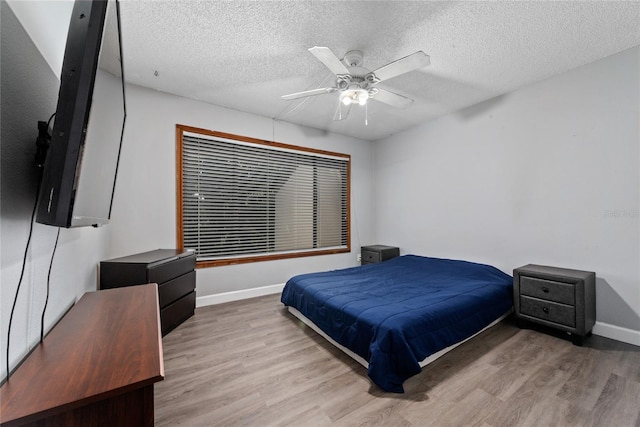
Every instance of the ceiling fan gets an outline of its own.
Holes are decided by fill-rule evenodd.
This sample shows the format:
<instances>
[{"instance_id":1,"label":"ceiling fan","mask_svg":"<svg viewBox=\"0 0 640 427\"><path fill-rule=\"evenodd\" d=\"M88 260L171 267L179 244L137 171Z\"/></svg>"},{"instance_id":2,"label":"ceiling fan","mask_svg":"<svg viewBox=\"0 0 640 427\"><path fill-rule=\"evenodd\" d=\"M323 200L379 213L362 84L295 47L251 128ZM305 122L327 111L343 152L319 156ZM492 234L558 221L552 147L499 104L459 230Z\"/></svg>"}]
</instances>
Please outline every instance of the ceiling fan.
<instances>
[{"instance_id":1,"label":"ceiling fan","mask_svg":"<svg viewBox=\"0 0 640 427\"><path fill-rule=\"evenodd\" d=\"M381 88L375 87L378 83L423 67L430 64L430 57L423 52L419 51L390 63L372 71L362 67L363 53L357 50L348 51L344 57L344 64L329 48L317 46L307 49L332 72L336 75L334 86L314 89L281 96L282 100L291 100L330 93L339 92L339 99L341 103L350 108L353 104L366 105L368 99L373 99L397 108L407 108L413 103L413 99ZM335 120L341 120L347 117L349 109L344 113L336 114Z\"/></svg>"}]
</instances>

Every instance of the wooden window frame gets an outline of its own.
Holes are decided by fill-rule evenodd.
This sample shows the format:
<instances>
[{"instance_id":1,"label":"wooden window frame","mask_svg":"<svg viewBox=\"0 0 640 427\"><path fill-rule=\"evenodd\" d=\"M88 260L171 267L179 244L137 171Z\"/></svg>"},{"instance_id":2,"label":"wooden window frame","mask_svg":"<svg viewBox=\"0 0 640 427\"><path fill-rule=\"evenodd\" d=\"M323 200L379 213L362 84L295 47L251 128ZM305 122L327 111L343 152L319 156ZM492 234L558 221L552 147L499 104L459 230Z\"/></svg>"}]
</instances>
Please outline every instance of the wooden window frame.
<instances>
[{"instance_id":1,"label":"wooden window frame","mask_svg":"<svg viewBox=\"0 0 640 427\"><path fill-rule=\"evenodd\" d=\"M344 158L347 162L346 217L346 248L338 248L291 252L283 253L265 254L253 256L231 257L212 260L201 260L196 262L196 268L202 268L285 259L343 253L351 252L351 202L350 198L351 192L351 156L347 154L299 146L216 131L186 125L176 124L176 191L177 245L179 250L184 250L183 205L183 136L185 132L201 134L205 136L221 138L265 146L275 147L297 151Z\"/></svg>"}]
</instances>

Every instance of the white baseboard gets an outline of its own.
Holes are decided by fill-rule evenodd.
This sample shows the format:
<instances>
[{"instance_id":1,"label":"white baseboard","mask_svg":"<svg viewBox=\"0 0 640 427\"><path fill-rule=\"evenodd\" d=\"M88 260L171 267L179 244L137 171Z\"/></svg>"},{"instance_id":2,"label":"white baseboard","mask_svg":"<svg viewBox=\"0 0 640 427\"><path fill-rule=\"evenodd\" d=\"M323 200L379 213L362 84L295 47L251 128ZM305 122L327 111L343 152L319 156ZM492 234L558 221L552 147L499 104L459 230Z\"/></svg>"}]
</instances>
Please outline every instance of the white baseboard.
<instances>
[{"instance_id":1,"label":"white baseboard","mask_svg":"<svg viewBox=\"0 0 640 427\"><path fill-rule=\"evenodd\" d=\"M609 324L602 322L596 322L591 333L601 336L623 342L635 345L640 347L640 331L630 329Z\"/></svg>"},{"instance_id":2,"label":"white baseboard","mask_svg":"<svg viewBox=\"0 0 640 427\"><path fill-rule=\"evenodd\" d=\"M201 307L229 302L267 295L280 293L284 287L284 283L279 284L250 289L227 292L219 294L209 295L196 298L196 307Z\"/></svg>"}]
</instances>

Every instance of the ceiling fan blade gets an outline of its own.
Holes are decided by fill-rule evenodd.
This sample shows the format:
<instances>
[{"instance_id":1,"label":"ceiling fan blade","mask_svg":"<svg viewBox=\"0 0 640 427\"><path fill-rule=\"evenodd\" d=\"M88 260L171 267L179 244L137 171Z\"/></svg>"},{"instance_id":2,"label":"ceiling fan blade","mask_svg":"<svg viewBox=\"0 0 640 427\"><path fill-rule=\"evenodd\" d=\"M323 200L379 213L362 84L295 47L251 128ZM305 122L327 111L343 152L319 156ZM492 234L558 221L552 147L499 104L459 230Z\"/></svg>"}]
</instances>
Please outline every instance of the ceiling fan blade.
<instances>
[{"instance_id":1,"label":"ceiling fan blade","mask_svg":"<svg viewBox=\"0 0 640 427\"><path fill-rule=\"evenodd\" d=\"M381 81L387 80L402 74L421 68L430 64L430 58L423 51L419 51L381 67L374 71L373 74Z\"/></svg>"},{"instance_id":2,"label":"ceiling fan blade","mask_svg":"<svg viewBox=\"0 0 640 427\"><path fill-rule=\"evenodd\" d=\"M349 113L351 110L352 104L347 105L345 106L342 102L338 102L338 105L335 113L333 119L335 121L339 121L344 120L348 117Z\"/></svg>"},{"instance_id":3,"label":"ceiling fan blade","mask_svg":"<svg viewBox=\"0 0 640 427\"><path fill-rule=\"evenodd\" d=\"M292 100L305 97L319 95L333 92L337 89L330 87L328 88L321 88L294 93L281 96L281 99L286 100Z\"/></svg>"},{"instance_id":4,"label":"ceiling fan blade","mask_svg":"<svg viewBox=\"0 0 640 427\"><path fill-rule=\"evenodd\" d=\"M314 47L308 49L310 53L311 53L319 60L330 70L336 75L343 74L350 74L346 67L329 48L325 47L314 46Z\"/></svg>"},{"instance_id":5,"label":"ceiling fan blade","mask_svg":"<svg viewBox=\"0 0 640 427\"><path fill-rule=\"evenodd\" d=\"M392 106L398 108L402 109L407 108L412 105L414 101L413 99L406 97L402 95L379 88L378 87L378 92L371 98L378 101Z\"/></svg>"}]
</instances>

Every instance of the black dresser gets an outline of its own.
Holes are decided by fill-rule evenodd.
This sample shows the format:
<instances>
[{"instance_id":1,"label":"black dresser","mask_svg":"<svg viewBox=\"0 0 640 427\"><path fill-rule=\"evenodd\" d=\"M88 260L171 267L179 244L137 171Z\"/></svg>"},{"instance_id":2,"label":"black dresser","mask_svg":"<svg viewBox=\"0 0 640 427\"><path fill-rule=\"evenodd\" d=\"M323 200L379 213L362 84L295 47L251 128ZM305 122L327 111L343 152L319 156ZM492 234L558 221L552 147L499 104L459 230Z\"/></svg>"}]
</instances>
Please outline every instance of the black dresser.
<instances>
[{"instance_id":1,"label":"black dresser","mask_svg":"<svg viewBox=\"0 0 640 427\"><path fill-rule=\"evenodd\" d=\"M100 262L100 289L108 289L148 283L157 283L159 300L162 336L165 335L194 314L195 306L195 269L196 257L193 251L181 251L174 249L159 249L152 251L146 252Z\"/></svg>"},{"instance_id":2,"label":"black dresser","mask_svg":"<svg viewBox=\"0 0 640 427\"><path fill-rule=\"evenodd\" d=\"M595 322L596 311L595 290L595 273L593 272L554 267L535 265L530 264L513 270L515 315L520 319L544 325L571 333L574 344L581 345L584 337L590 334Z\"/></svg>"}]
</instances>

